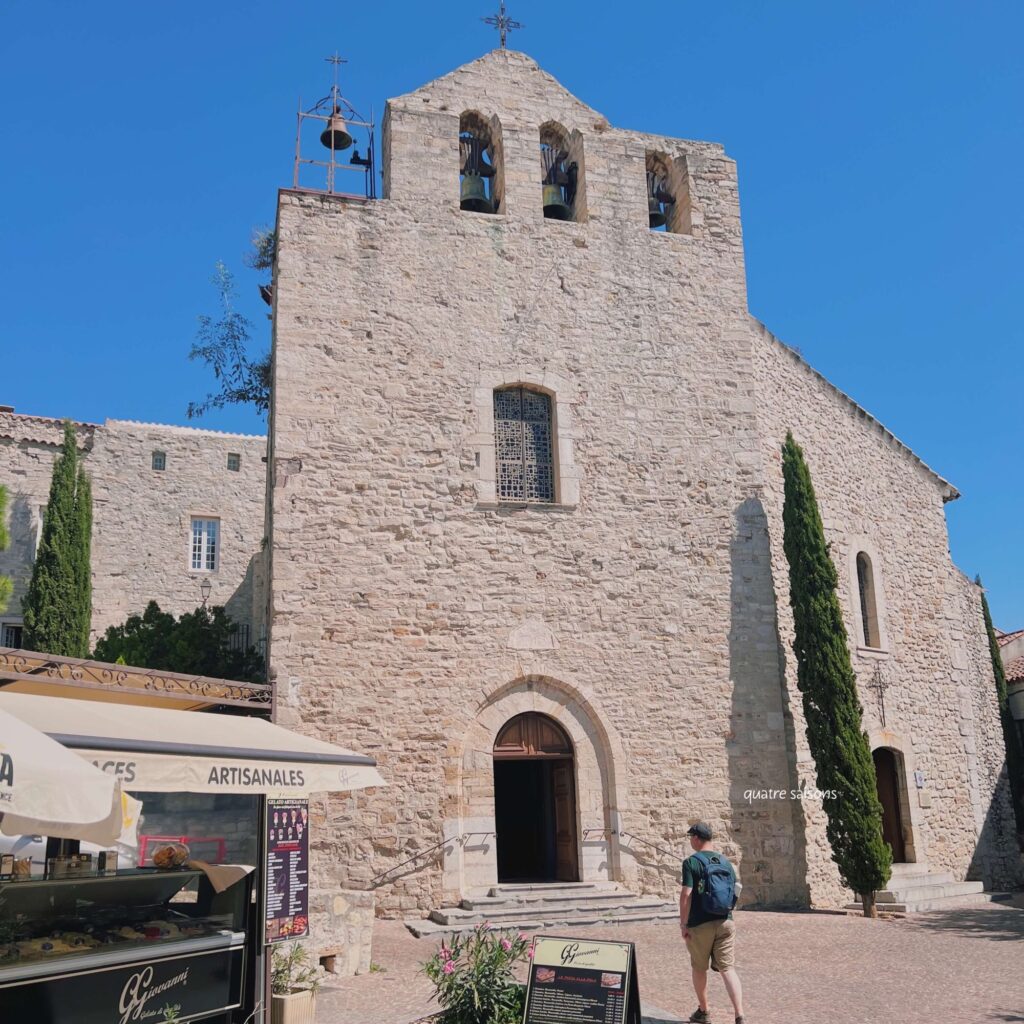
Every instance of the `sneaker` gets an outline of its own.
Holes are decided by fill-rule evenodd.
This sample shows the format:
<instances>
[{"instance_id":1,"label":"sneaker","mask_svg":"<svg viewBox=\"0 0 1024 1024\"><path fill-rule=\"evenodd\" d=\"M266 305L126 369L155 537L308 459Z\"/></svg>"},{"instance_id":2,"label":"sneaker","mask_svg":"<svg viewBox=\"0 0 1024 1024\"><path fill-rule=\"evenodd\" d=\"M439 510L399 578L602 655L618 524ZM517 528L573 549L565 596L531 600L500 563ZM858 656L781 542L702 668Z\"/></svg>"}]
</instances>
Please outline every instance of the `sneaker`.
<instances>
[{"instance_id":1,"label":"sneaker","mask_svg":"<svg viewBox=\"0 0 1024 1024\"><path fill-rule=\"evenodd\" d=\"M688 1019L691 1024L710 1024L711 1020L710 1013L709 1011L698 1008Z\"/></svg>"}]
</instances>

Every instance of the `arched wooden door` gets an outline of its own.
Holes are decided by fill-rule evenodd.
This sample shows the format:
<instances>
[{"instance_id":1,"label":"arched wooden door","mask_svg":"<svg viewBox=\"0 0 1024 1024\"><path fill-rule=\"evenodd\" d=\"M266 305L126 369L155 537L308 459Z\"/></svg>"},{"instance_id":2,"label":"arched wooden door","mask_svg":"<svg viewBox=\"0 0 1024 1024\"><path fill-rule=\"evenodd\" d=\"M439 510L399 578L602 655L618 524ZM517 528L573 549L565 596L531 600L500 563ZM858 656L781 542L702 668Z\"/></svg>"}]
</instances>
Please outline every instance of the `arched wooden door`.
<instances>
[{"instance_id":1,"label":"arched wooden door","mask_svg":"<svg viewBox=\"0 0 1024 1024\"><path fill-rule=\"evenodd\" d=\"M898 754L889 748L879 748L873 751L873 758L876 776L878 797L882 806L883 840L891 846L894 864L906 862L906 851L903 833L902 802L902 787L898 761Z\"/></svg>"},{"instance_id":2,"label":"arched wooden door","mask_svg":"<svg viewBox=\"0 0 1024 1024\"><path fill-rule=\"evenodd\" d=\"M511 718L498 734L494 744L495 815L497 839L498 880L504 882L575 881L579 879L574 759L571 740L558 723L542 714L530 712Z\"/></svg>"}]
</instances>

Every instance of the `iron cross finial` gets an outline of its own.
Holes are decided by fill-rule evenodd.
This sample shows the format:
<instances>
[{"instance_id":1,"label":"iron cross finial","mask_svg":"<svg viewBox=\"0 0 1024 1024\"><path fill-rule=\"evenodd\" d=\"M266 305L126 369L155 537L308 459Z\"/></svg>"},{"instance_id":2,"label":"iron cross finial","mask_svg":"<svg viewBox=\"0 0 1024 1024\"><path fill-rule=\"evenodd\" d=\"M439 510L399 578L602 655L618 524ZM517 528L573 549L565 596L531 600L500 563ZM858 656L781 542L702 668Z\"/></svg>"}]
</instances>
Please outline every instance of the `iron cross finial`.
<instances>
[{"instance_id":1,"label":"iron cross finial","mask_svg":"<svg viewBox=\"0 0 1024 1024\"><path fill-rule=\"evenodd\" d=\"M507 16L504 0L501 0L498 14L493 16L481 18L482 21L498 29L500 37L500 45L502 49L506 48L507 33L512 30L524 28L523 25Z\"/></svg>"},{"instance_id":2,"label":"iron cross finial","mask_svg":"<svg viewBox=\"0 0 1024 1024\"><path fill-rule=\"evenodd\" d=\"M337 51L333 55L325 58L325 61L331 63L334 67L334 85L336 91L338 87L338 77L340 65L347 63L347 59L341 57Z\"/></svg>"}]
</instances>

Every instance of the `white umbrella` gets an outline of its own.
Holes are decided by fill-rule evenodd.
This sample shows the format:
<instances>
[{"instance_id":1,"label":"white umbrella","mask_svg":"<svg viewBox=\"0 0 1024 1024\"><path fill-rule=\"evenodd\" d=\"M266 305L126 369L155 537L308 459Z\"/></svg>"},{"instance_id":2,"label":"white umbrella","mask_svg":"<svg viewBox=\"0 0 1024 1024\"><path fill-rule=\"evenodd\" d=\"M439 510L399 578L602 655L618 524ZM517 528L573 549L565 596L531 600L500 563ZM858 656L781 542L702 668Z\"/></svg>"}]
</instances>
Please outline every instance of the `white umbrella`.
<instances>
[{"instance_id":1,"label":"white umbrella","mask_svg":"<svg viewBox=\"0 0 1024 1024\"><path fill-rule=\"evenodd\" d=\"M7 835L36 834L87 841L100 845L110 845L118 839L122 825L122 803L119 782L63 746L6 711L0 710L0 831Z\"/></svg>"}]
</instances>

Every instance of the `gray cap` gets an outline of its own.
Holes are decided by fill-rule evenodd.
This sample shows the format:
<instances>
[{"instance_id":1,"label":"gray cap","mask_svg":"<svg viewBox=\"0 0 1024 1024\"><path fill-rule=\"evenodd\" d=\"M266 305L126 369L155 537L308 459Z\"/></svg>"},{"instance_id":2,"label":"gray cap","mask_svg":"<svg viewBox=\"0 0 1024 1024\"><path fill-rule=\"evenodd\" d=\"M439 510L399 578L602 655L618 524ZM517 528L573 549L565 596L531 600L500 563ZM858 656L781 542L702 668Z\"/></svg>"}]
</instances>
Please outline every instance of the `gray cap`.
<instances>
[{"instance_id":1,"label":"gray cap","mask_svg":"<svg viewBox=\"0 0 1024 1024\"><path fill-rule=\"evenodd\" d=\"M705 841L711 840L713 836L712 830L708 824L704 822L698 822L690 826L686 834L689 836L695 836Z\"/></svg>"}]
</instances>

